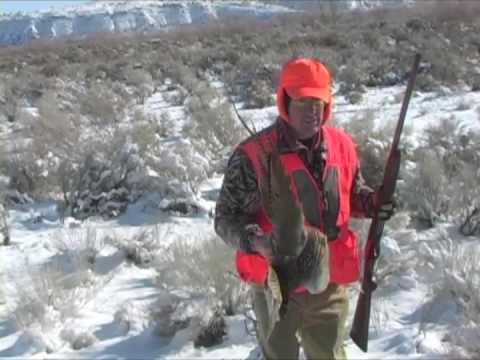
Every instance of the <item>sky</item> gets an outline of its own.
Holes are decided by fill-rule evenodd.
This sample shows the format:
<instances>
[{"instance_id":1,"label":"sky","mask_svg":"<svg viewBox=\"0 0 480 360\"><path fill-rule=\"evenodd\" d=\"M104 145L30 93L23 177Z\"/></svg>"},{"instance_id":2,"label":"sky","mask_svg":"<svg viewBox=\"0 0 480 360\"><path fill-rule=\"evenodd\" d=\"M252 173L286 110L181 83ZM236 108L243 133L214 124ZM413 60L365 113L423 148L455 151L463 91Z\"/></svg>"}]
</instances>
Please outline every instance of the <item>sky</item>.
<instances>
[{"instance_id":1,"label":"sky","mask_svg":"<svg viewBox=\"0 0 480 360\"><path fill-rule=\"evenodd\" d=\"M86 2L86 0L54 0L56 1L46 0L0 0L0 13L7 13L20 11L25 12L30 12L40 10L47 10L51 8L61 8L65 6L73 5Z\"/></svg>"}]
</instances>

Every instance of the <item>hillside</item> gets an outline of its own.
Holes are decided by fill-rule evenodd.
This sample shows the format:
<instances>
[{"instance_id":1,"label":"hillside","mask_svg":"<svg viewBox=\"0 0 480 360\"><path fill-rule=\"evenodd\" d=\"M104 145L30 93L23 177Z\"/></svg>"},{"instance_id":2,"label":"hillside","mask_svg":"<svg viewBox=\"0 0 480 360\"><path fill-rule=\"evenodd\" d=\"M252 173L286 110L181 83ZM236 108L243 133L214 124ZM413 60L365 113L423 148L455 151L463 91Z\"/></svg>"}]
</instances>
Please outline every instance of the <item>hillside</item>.
<instances>
[{"instance_id":1,"label":"hillside","mask_svg":"<svg viewBox=\"0 0 480 360\"><path fill-rule=\"evenodd\" d=\"M109 1L92 1L53 11L42 11L31 14L25 14L19 13L0 16L0 45L20 45L38 39L52 39L66 37L84 37L95 33L122 32L148 33L168 30L185 25L192 25L210 22L227 22L234 18L269 18L273 16L294 11L316 10L328 11L333 9L338 10L346 10L359 8L368 9L374 7L384 6L380 0L343 0L332 2L324 1L318 2L289 0L275 1L241 1L237 0L223 1L159 0L139 1L111 0ZM389 5L408 3L407 0L389 1Z\"/></svg>"}]
</instances>

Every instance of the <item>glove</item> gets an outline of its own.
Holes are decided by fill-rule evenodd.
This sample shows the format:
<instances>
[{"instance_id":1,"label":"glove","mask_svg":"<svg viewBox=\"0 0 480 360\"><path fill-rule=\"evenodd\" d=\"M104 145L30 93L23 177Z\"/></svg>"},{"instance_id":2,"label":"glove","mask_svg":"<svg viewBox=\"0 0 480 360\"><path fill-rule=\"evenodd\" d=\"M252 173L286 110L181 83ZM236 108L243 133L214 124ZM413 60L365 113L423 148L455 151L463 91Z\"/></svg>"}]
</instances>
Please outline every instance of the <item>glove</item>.
<instances>
[{"instance_id":1,"label":"glove","mask_svg":"<svg viewBox=\"0 0 480 360\"><path fill-rule=\"evenodd\" d=\"M375 209L378 209L378 219L382 221L386 221L388 220L395 214L396 208L397 203L396 202L395 196L394 195L390 201L381 203L381 189L378 189L378 190L374 192L373 198L374 206Z\"/></svg>"},{"instance_id":2,"label":"glove","mask_svg":"<svg viewBox=\"0 0 480 360\"><path fill-rule=\"evenodd\" d=\"M268 259L272 258L274 253L273 246L272 238L269 234L265 234L258 224L250 224L245 226L243 235L240 241L240 249L245 252L250 253L258 253Z\"/></svg>"},{"instance_id":3,"label":"glove","mask_svg":"<svg viewBox=\"0 0 480 360\"><path fill-rule=\"evenodd\" d=\"M391 202L384 203L379 209L378 218L383 221L386 221L390 219L395 213L396 208L396 204L394 199L393 198Z\"/></svg>"}]
</instances>

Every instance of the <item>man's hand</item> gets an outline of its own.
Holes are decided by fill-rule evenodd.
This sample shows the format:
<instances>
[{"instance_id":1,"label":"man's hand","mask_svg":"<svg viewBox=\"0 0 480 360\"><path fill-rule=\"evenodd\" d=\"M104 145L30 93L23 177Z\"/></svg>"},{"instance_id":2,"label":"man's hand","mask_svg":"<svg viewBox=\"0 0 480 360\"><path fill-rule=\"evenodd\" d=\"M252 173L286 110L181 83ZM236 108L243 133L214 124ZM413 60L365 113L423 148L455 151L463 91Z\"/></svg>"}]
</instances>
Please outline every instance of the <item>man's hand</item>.
<instances>
[{"instance_id":1,"label":"man's hand","mask_svg":"<svg viewBox=\"0 0 480 360\"><path fill-rule=\"evenodd\" d=\"M381 189L378 189L374 194L373 196L375 209L378 209L378 219L382 221L386 221L390 219L395 213L396 209L396 200L394 196L390 201L382 203L381 198Z\"/></svg>"},{"instance_id":2,"label":"man's hand","mask_svg":"<svg viewBox=\"0 0 480 360\"><path fill-rule=\"evenodd\" d=\"M240 249L248 253L258 253L268 259L272 258L274 253L272 237L264 233L262 229L256 224L250 224L245 226L245 231L243 236L240 242Z\"/></svg>"}]
</instances>

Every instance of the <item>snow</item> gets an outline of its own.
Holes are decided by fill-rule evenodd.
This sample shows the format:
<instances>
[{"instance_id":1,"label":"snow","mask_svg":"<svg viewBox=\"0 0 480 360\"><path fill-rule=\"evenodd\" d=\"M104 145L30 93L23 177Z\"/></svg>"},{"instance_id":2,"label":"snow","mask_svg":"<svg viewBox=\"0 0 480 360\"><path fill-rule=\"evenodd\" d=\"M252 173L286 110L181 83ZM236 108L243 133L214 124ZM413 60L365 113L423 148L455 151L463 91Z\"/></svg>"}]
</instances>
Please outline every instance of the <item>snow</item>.
<instances>
[{"instance_id":1,"label":"snow","mask_svg":"<svg viewBox=\"0 0 480 360\"><path fill-rule=\"evenodd\" d=\"M221 175L214 174L198 188L197 203L202 210L197 216L164 213L158 195L145 196L128 208L126 213L113 220L91 218L82 222L69 218L62 223L55 210L55 203L47 201L21 205L9 211L12 246L0 247L1 300L0 305L0 356L36 359L144 358L153 359L219 359L226 358L255 359L260 355L255 339L246 329L247 318L242 315L227 317L227 335L223 343L208 349L193 347L192 328L181 329L172 337L161 336L148 315L153 305L168 301L171 295L155 283L156 271L147 265L139 266L127 261L124 252L113 242L131 238L146 231L154 232L161 241L155 245L162 249L179 240L198 242L204 234L214 234L212 218L207 215L213 210L222 179ZM434 296L432 287L442 272L442 253L436 245L443 234L453 236L452 225L444 224L433 229L418 231L408 228L387 229L383 243L383 257L404 266L401 271L395 271L374 293L372 318L368 353L361 352L350 339L346 340L348 357L354 359L441 359L446 348L445 337L454 328L460 312L459 305L447 294ZM62 251L62 245L77 249L78 255L89 246L99 251L93 269L82 268L81 277L67 279L72 282L84 284L82 292L67 294L68 306L61 311L53 310L44 314L43 324L22 328L17 326L12 316L23 287L34 286L36 267L56 260L63 268L83 266L71 261L82 261L82 255L73 260ZM442 117L453 114L469 126L479 126L476 104L480 104L480 92L457 91L440 94L418 93L413 97L406 121L419 137L426 126ZM361 103L352 106L338 95L335 115L340 124L364 110L375 110L377 121L397 121L404 87L369 89ZM185 119L182 107L171 107L165 99L169 91L163 89L145 101L144 110L157 115L167 111L180 130ZM253 110L240 110L243 117L254 123L257 129L264 127L276 117L276 107ZM479 242L455 236L454 243L479 249ZM353 285L351 291L350 322L355 308L358 285ZM95 231L97 242L82 244L89 231ZM425 259L425 267L410 265L412 257ZM191 307L188 311L202 311Z\"/></svg>"}]
</instances>

